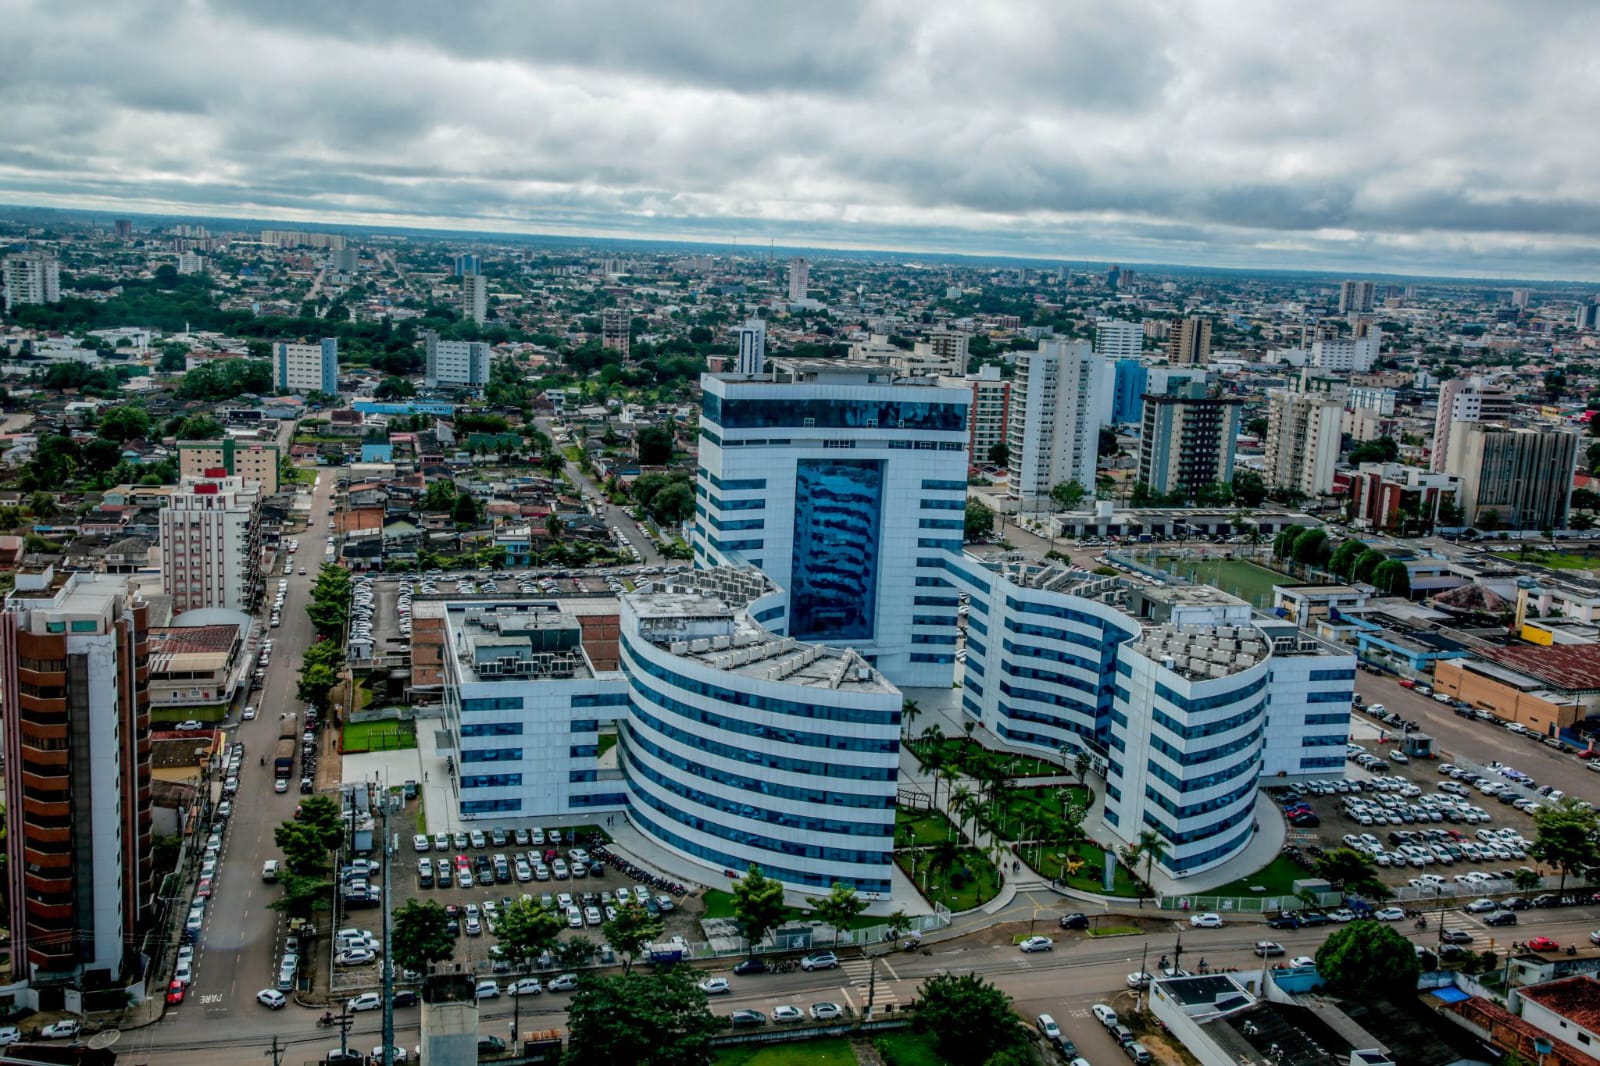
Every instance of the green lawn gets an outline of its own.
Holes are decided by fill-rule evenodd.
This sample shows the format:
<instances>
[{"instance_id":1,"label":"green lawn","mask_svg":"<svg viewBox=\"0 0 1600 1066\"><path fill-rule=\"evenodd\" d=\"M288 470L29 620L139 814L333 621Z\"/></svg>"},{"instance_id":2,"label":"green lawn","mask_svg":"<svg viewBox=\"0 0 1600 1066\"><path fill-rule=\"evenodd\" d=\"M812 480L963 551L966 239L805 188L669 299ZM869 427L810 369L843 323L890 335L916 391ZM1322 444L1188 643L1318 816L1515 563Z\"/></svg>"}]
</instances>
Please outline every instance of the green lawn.
<instances>
[{"instance_id":1,"label":"green lawn","mask_svg":"<svg viewBox=\"0 0 1600 1066\"><path fill-rule=\"evenodd\" d=\"M286 481L306 485L310 485L314 483L317 476L316 470L311 468L304 468L295 466L293 477L289 479L280 478L280 481Z\"/></svg>"},{"instance_id":2,"label":"green lawn","mask_svg":"<svg viewBox=\"0 0 1600 1066\"><path fill-rule=\"evenodd\" d=\"M952 1066L948 1061L935 1050L931 1036L904 1031L897 1031L882 1034L873 1040L873 1045L883 1057L886 1066Z\"/></svg>"},{"instance_id":3,"label":"green lawn","mask_svg":"<svg viewBox=\"0 0 1600 1066\"><path fill-rule=\"evenodd\" d=\"M1528 551L1525 555L1515 551L1503 551L1496 554L1509 561L1525 562L1554 569L1570 569L1579 570L1600 569L1600 559L1590 554L1576 554L1568 552L1540 551Z\"/></svg>"},{"instance_id":4,"label":"green lawn","mask_svg":"<svg viewBox=\"0 0 1600 1066\"><path fill-rule=\"evenodd\" d=\"M1048 829L1038 829L1059 824L1067 808L1075 804L1087 810L1092 803L1091 791L1081 786L1073 785L1014 789L1003 800L1005 811L1002 821L1003 834L1007 839L1034 838L1040 834L1049 836Z\"/></svg>"},{"instance_id":5,"label":"green lawn","mask_svg":"<svg viewBox=\"0 0 1600 1066\"><path fill-rule=\"evenodd\" d=\"M367 752L377 750L396 750L413 749L417 746L413 723L394 720L381 720L372 722L348 723L343 727L342 742L342 752L347 753Z\"/></svg>"},{"instance_id":6,"label":"green lawn","mask_svg":"<svg viewBox=\"0 0 1600 1066\"><path fill-rule=\"evenodd\" d=\"M612 749L617 743L618 738L615 732L599 734L598 741L598 757L604 757L608 751Z\"/></svg>"},{"instance_id":7,"label":"green lawn","mask_svg":"<svg viewBox=\"0 0 1600 1066\"><path fill-rule=\"evenodd\" d=\"M224 705L199 706L166 708L153 708L150 713L152 723L173 724L191 720L209 723L221 721L226 715L228 708Z\"/></svg>"},{"instance_id":8,"label":"green lawn","mask_svg":"<svg viewBox=\"0 0 1600 1066\"><path fill-rule=\"evenodd\" d=\"M958 850L953 868L946 870L926 871L933 854L927 851L911 852L901 849L895 852L895 861L931 902L942 902L953 911L966 911L981 905L998 895L1000 888L1000 875L989 858L971 847ZM926 890L923 885L926 873Z\"/></svg>"},{"instance_id":9,"label":"green lawn","mask_svg":"<svg viewBox=\"0 0 1600 1066\"><path fill-rule=\"evenodd\" d=\"M962 839L950 819L939 811L914 811L900 806L896 812L895 840L902 846L928 846L947 840Z\"/></svg>"},{"instance_id":10,"label":"green lawn","mask_svg":"<svg viewBox=\"0 0 1600 1066\"><path fill-rule=\"evenodd\" d=\"M1136 927L1123 925L1110 925L1090 928L1086 933L1091 937L1104 937L1137 934L1142 931Z\"/></svg>"},{"instance_id":11,"label":"green lawn","mask_svg":"<svg viewBox=\"0 0 1600 1066\"><path fill-rule=\"evenodd\" d=\"M1031 848L1024 848L1026 856L1039 872L1052 879L1062 878L1070 888L1106 895L1103 883L1104 851L1092 843L1078 842L1068 848L1059 846L1045 845L1041 852ZM1139 895L1139 887L1125 866L1119 862L1116 868L1112 896L1135 898ZM1077 866L1074 873L1071 859L1081 860L1082 865Z\"/></svg>"},{"instance_id":12,"label":"green lawn","mask_svg":"<svg viewBox=\"0 0 1600 1066\"><path fill-rule=\"evenodd\" d=\"M716 1066L856 1066L857 1060L847 1038L832 1038L774 1045L755 1045L721 1049L714 1060ZM942 1060L924 1060L937 1063Z\"/></svg>"},{"instance_id":13,"label":"green lawn","mask_svg":"<svg viewBox=\"0 0 1600 1066\"><path fill-rule=\"evenodd\" d=\"M1312 878L1315 874L1281 856L1260 871L1202 894L1207 895L1245 897L1256 896L1284 896L1293 894L1292 882L1297 879ZM1256 886L1265 887L1265 892L1251 891Z\"/></svg>"},{"instance_id":14,"label":"green lawn","mask_svg":"<svg viewBox=\"0 0 1600 1066\"><path fill-rule=\"evenodd\" d=\"M1142 556L1141 560L1187 579L1211 585L1248 601L1258 607L1271 607L1274 585L1303 583L1299 579L1238 559L1229 560L1216 556L1204 558L1186 555Z\"/></svg>"}]
</instances>

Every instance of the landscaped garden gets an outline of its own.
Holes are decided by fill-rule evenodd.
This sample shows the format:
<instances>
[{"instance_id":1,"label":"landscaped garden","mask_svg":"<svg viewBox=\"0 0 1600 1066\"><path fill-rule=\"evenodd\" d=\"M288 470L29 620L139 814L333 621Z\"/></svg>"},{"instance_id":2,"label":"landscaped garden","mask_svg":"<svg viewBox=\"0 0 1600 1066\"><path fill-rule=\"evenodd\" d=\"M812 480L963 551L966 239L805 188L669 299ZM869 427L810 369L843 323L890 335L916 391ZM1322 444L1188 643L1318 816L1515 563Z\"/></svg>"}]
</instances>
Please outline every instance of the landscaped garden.
<instances>
[{"instance_id":1,"label":"landscaped garden","mask_svg":"<svg viewBox=\"0 0 1600 1066\"><path fill-rule=\"evenodd\" d=\"M993 862L977 848L959 846L947 841L930 848L898 849L895 854L895 862L931 903L939 903L957 912L973 909L998 895L1001 885L1001 877Z\"/></svg>"},{"instance_id":2,"label":"landscaped garden","mask_svg":"<svg viewBox=\"0 0 1600 1066\"><path fill-rule=\"evenodd\" d=\"M748 1045L722 1049L717 1052L714 1062L718 1066L856 1066L857 1058L847 1038L836 1037L800 1042L769 1045ZM943 1060L907 1060L909 1065L924 1061L939 1063Z\"/></svg>"},{"instance_id":3,"label":"landscaped garden","mask_svg":"<svg viewBox=\"0 0 1600 1066\"><path fill-rule=\"evenodd\" d=\"M976 763L993 760L1004 767L1011 778L1072 775L1071 769L1066 769L1059 763L1035 757L994 751L967 737L922 736L908 743L919 757L926 759L930 752L937 750L944 761L945 771L969 776Z\"/></svg>"},{"instance_id":4,"label":"landscaped garden","mask_svg":"<svg viewBox=\"0 0 1600 1066\"><path fill-rule=\"evenodd\" d=\"M935 1041L933 1035L902 1030L881 1034L873 1039L873 1045L883 1057L886 1066L949 1066L949 1060L939 1054L935 1047Z\"/></svg>"},{"instance_id":5,"label":"landscaped garden","mask_svg":"<svg viewBox=\"0 0 1600 1066\"><path fill-rule=\"evenodd\" d=\"M896 841L899 845L908 847L931 846L947 840L958 839L957 828L942 812L931 810L918 811L899 806L896 811Z\"/></svg>"},{"instance_id":6,"label":"landscaped garden","mask_svg":"<svg viewBox=\"0 0 1600 1066\"><path fill-rule=\"evenodd\" d=\"M1069 888L1105 895L1135 898L1140 895L1141 884L1119 860L1114 875L1113 889L1108 893L1104 886L1104 850L1096 844L1080 841L1066 847L1045 843L1042 847L1022 846L1021 853L1034 869L1053 880L1062 880Z\"/></svg>"},{"instance_id":7,"label":"landscaped garden","mask_svg":"<svg viewBox=\"0 0 1600 1066\"><path fill-rule=\"evenodd\" d=\"M1589 570L1600 569L1600 557L1592 555L1587 548L1583 554L1570 552L1533 550L1527 551L1501 551L1496 553L1499 557L1512 561L1523 562L1555 569Z\"/></svg>"}]
</instances>

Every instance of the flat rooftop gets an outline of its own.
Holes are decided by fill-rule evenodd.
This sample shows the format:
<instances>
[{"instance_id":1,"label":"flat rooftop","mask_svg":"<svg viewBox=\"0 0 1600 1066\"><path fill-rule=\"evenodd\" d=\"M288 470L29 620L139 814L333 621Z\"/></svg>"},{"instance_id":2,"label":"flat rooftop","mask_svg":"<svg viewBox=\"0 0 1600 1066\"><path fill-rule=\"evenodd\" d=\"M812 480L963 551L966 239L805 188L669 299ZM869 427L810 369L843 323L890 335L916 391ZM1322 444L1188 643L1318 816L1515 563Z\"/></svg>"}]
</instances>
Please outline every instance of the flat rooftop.
<instances>
[{"instance_id":1,"label":"flat rooftop","mask_svg":"<svg viewBox=\"0 0 1600 1066\"><path fill-rule=\"evenodd\" d=\"M445 605L446 641L464 683L487 682L505 680L572 679L593 677L595 673L582 647L582 626L577 616L560 609L559 605L522 602L489 602L478 604L456 603Z\"/></svg>"},{"instance_id":2,"label":"flat rooftop","mask_svg":"<svg viewBox=\"0 0 1600 1066\"><path fill-rule=\"evenodd\" d=\"M1252 626L1177 626L1166 624L1147 628L1133 644L1136 649L1152 660L1171 660L1171 669L1192 681L1201 681L1225 677L1252 667L1266 658L1270 650L1267 641Z\"/></svg>"}]
</instances>

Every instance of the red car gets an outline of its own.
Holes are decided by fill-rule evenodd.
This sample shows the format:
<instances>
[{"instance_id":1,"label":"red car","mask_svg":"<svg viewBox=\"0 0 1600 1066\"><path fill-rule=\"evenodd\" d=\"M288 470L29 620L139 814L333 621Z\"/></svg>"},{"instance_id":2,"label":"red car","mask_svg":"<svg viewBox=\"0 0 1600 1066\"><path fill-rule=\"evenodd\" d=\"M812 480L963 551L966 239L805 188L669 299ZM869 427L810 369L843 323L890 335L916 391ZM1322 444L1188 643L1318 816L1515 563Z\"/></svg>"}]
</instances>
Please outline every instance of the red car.
<instances>
[{"instance_id":1,"label":"red car","mask_svg":"<svg viewBox=\"0 0 1600 1066\"><path fill-rule=\"evenodd\" d=\"M1585 749L1576 753L1576 758L1587 760L1595 757L1600 754L1594 749Z\"/></svg>"},{"instance_id":2,"label":"red car","mask_svg":"<svg viewBox=\"0 0 1600 1066\"><path fill-rule=\"evenodd\" d=\"M1536 936L1526 942L1526 946L1529 950L1543 952L1552 952L1560 950L1557 942L1546 936Z\"/></svg>"},{"instance_id":3,"label":"red car","mask_svg":"<svg viewBox=\"0 0 1600 1066\"><path fill-rule=\"evenodd\" d=\"M1400 688L1417 688L1417 683L1408 677L1400 682Z\"/></svg>"},{"instance_id":4,"label":"red car","mask_svg":"<svg viewBox=\"0 0 1600 1066\"><path fill-rule=\"evenodd\" d=\"M166 996L166 1002L172 1005L181 1004L184 1000L186 991L184 984L174 979L170 984Z\"/></svg>"},{"instance_id":5,"label":"red car","mask_svg":"<svg viewBox=\"0 0 1600 1066\"><path fill-rule=\"evenodd\" d=\"M212 895L213 883L212 878L201 878L197 884L196 893L197 897L204 898L208 898Z\"/></svg>"}]
</instances>

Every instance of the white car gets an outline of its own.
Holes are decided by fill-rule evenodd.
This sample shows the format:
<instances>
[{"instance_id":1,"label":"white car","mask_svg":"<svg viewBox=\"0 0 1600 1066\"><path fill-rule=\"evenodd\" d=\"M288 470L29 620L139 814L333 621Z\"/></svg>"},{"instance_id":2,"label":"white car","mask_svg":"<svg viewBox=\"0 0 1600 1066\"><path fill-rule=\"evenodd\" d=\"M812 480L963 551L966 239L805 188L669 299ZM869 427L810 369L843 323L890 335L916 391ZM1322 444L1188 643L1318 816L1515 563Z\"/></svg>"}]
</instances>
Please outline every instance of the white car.
<instances>
[{"instance_id":1,"label":"white car","mask_svg":"<svg viewBox=\"0 0 1600 1066\"><path fill-rule=\"evenodd\" d=\"M1125 980L1125 982L1129 988L1137 989L1146 987L1153 978L1151 974L1142 971L1138 972L1130 973Z\"/></svg>"},{"instance_id":2,"label":"white car","mask_svg":"<svg viewBox=\"0 0 1600 1066\"><path fill-rule=\"evenodd\" d=\"M252 706L247 706L242 713L242 719L247 721L255 719L257 712L256 708Z\"/></svg>"},{"instance_id":3,"label":"white car","mask_svg":"<svg viewBox=\"0 0 1600 1066\"><path fill-rule=\"evenodd\" d=\"M382 998L379 993L367 992L356 996L347 1001L346 1008L348 1012L358 1012L381 1009L382 1005Z\"/></svg>"},{"instance_id":4,"label":"white car","mask_svg":"<svg viewBox=\"0 0 1600 1066\"><path fill-rule=\"evenodd\" d=\"M1191 926L1197 928L1220 928L1224 926L1224 922L1219 914L1210 912L1191 915L1190 922Z\"/></svg>"},{"instance_id":5,"label":"white car","mask_svg":"<svg viewBox=\"0 0 1600 1066\"><path fill-rule=\"evenodd\" d=\"M1308 956L1298 956L1290 960L1290 967L1315 967L1315 958Z\"/></svg>"},{"instance_id":6,"label":"white car","mask_svg":"<svg viewBox=\"0 0 1600 1066\"><path fill-rule=\"evenodd\" d=\"M430 851L430 839L424 834L418 834L413 836L413 843L414 851L418 853L424 853Z\"/></svg>"},{"instance_id":7,"label":"white car","mask_svg":"<svg viewBox=\"0 0 1600 1066\"><path fill-rule=\"evenodd\" d=\"M1019 943L1019 949L1025 953L1029 953L1053 950L1054 944L1052 938L1041 936L1030 936Z\"/></svg>"},{"instance_id":8,"label":"white car","mask_svg":"<svg viewBox=\"0 0 1600 1066\"><path fill-rule=\"evenodd\" d=\"M500 989L496 982L492 980L479 981L476 987L476 995L479 1000L486 999L498 998L500 994Z\"/></svg>"},{"instance_id":9,"label":"white car","mask_svg":"<svg viewBox=\"0 0 1600 1066\"><path fill-rule=\"evenodd\" d=\"M71 1039L79 1036L82 1028L81 1022L76 1019L65 1019L43 1027L37 1035L42 1039Z\"/></svg>"},{"instance_id":10,"label":"white car","mask_svg":"<svg viewBox=\"0 0 1600 1066\"><path fill-rule=\"evenodd\" d=\"M350 948L338 953L335 959L336 965L348 967L369 964L376 960L376 953L369 949L363 948Z\"/></svg>"},{"instance_id":11,"label":"white car","mask_svg":"<svg viewBox=\"0 0 1600 1066\"><path fill-rule=\"evenodd\" d=\"M797 1022L803 1020L805 1014L798 1008L791 1005L779 1005L773 1008L772 1017L775 1023Z\"/></svg>"},{"instance_id":12,"label":"white car","mask_svg":"<svg viewBox=\"0 0 1600 1066\"><path fill-rule=\"evenodd\" d=\"M831 1002L820 1002L813 1004L810 1008L810 1015L813 1020L836 1020L843 1017L845 1011L839 1004Z\"/></svg>"},{"instance_id":13,"label":"white car","mask_svg":"<svg viewBox=\"0 0 1600 1066\"><path fill-rule=\"evenodd\" d=\"M1401 921L1405 916L1404 910L1398 907L1389 906L1377 909L1373 912L1373 916L1376 920L1383 921Z\"/></svg>"},{"instance_id":14,"label":"white car","mask_svg":"<svg viewBox=\"0 0 1600 1066\"><path fill-rule=\"evenodd\" d=\"M14 1026L0 1026L0 1047L8 1046L21 1040L22 1036L20 1029Z\"/></svg>"},{"instance_id":15,"label":"white car","mask_svg":"<svg viewBox=\"0 0 1600 1066\"><path fill-rule=\"evenodd\" d=\"M703 993L710 995L726 994L731 992L731 986L727 979L721 978L708 978L699 982L698 986Z\"/></svg>"},{"instance_id":16,"label":"white car","mask_svg":"<svg viewBox=\"0 0 1600 1066\"><path fill-rule=\"evenodd\" d=\"M537 995L543 992L542 984L538 978L529 977L520 979L507 986L505 990L506 994L514 997L526 995Z\"/></svg>"},{"instance_id":17,"label":"white car","mask_svg":"<svg viewBox=\"0 0 1600 1066\"><path fill-rule=\"evenodd\" d=\"M1106 1004L1098 1003L1091 1006L1091 1012L1104 1028L1110 1029L1120 1024L1120 1020L1113 1008Z\"/></svg>"},{"instance_id":18,"label":"white car","mask_svg":"<svg viewBox=\"0 0 1600 1066\"><path fill-rule=\"evenodd\" d=\"M391 1046L391 1060L395 1063L403 1063L408 1061L408 1053L405 1048L398 1046ZM380 1063L384 1061L383 1055L384 1049L382 1045L377 1045L372 1051L370 1061L374 1063Z\"/></svg>"}]
</instances>

